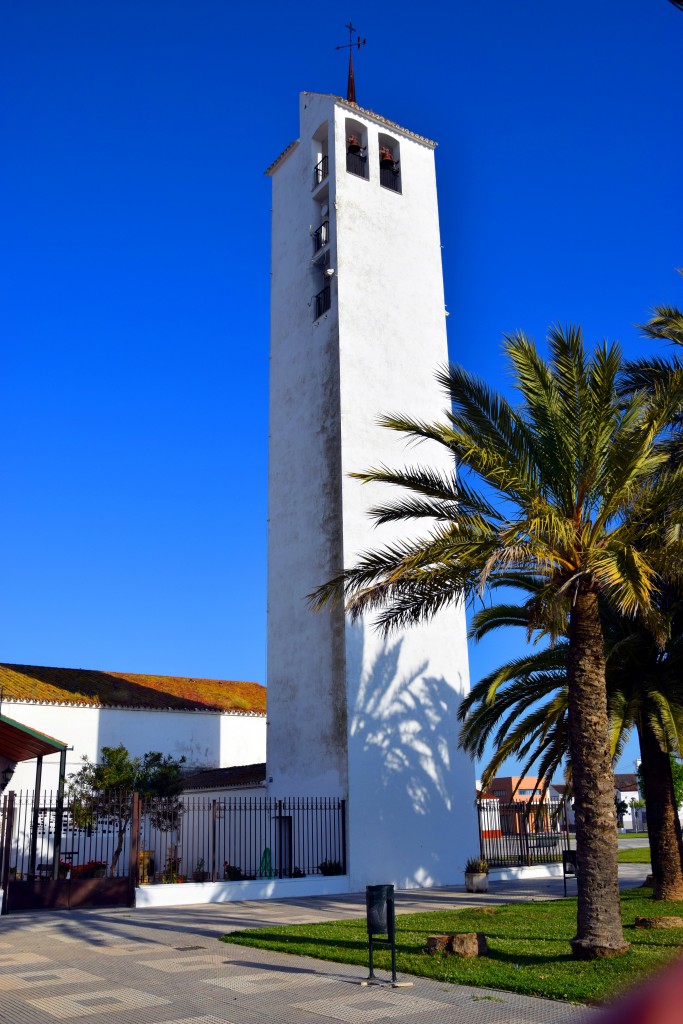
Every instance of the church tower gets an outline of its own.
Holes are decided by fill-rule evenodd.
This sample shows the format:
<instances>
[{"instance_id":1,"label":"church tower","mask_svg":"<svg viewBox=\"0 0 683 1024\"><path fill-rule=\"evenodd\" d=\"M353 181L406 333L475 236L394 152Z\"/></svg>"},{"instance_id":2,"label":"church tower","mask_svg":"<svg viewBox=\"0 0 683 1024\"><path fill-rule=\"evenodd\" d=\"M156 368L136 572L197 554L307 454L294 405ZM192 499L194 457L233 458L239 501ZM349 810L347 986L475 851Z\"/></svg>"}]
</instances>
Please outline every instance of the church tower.
<instances>
[{"instance_id":1,"label":"church tower","mask_svg":"<svg viewBox=\"0 0 683 1024\"><path fill-rule=\"evenodd\" d=\"M392 528L373 528L366 509L388 497L383 488L362 485L348 474L372 467L431 463L443 467L447 452L407 448L400 436L376 424L382 413L397 412L430 420L440 418L447 401L434 382L434 371L448 361L433 142L336 96L303 92L300 101L300 135L266 171L272 180L270 443L269 456L268 723L267 769L271 796L338 796L347 799L347 862L349 890L386 881L404 887L461 883L465 859L478 853L473 765L457 748L457 708L469 688L464 611L453 607L429 623L383 640L368 621L351 625L342 608L312 613L305 597L365 551L392 540Z\"/></svg>"}]
</instances>

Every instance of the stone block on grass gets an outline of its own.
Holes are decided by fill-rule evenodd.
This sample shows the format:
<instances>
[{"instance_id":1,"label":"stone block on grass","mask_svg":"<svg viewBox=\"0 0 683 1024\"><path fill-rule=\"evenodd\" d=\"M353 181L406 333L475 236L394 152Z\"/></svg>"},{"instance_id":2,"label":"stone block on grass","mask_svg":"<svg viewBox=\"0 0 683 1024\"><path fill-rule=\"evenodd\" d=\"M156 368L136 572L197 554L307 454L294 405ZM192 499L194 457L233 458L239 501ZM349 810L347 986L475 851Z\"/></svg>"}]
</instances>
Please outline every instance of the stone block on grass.
<instances>
[{"instance_id":1,"label":"stone block on grass","mask_svg":"<svg viewBox=\"0 0 683 1024\"><path fill-rule=\"evenodd\" d=\"M464 958L469 958L484 955L489 951L484 933L476 932L474 933L466 933L439 935L432 935L427 938L427 951L431 956L440 953L447 956L454 955Z\"/></svg>"},{"instance_id":2,"label":"stone block on grass","mask_svg":"<svg viewBox=\"0 0 683 1024\"><path fill-rule=\"evenodd\" d=\"M655 916L650 918L640 917L636 917L635 922L635 928L654 929L679 928L683 928L683 918L676 916Z\"/></svg>"}]
</instances>

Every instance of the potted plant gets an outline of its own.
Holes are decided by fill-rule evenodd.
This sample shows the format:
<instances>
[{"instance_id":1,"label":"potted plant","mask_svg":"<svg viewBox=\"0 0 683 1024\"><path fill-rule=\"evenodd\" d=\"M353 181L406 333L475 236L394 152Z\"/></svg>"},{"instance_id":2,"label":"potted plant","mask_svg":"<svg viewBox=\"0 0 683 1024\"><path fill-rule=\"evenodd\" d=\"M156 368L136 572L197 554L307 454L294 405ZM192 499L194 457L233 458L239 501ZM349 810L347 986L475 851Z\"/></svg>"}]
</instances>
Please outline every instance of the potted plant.
<instances>
[{"instance_id":1,"label":"potted plant","mask_svg":"<svg viewBox=\"0 0 683 1024\"><path fill-rule=\"evenodd\" d=\"M488 892L488 873L489 869L488 862L484 859L480 857L476 857L467 859L465 867L465 883L467 892L484 893Z\"/></svg>"},{"instance_id":2,"label":"potted plant","mask_svg":"<svg viewBox=\"0 0 683 1024\"><path fill-rule=\"evenodd\" d=\"M206 881L208 877L208 873L205 869L205 862L204 858L199 858L192 874L193 881L198 882L202 882Z\"/></svg>"}]
</instances>

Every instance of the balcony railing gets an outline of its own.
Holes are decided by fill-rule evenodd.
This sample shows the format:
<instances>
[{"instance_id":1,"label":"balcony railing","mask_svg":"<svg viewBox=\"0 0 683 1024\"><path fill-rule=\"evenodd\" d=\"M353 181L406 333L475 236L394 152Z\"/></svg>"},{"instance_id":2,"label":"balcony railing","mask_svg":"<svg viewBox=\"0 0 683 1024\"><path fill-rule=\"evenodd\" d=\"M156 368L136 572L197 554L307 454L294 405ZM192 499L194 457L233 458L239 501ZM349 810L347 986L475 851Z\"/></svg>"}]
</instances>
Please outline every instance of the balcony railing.
<instances>
[{"instance_id":1,"label":"balcony railing","mask_svg":"<svg viewBox=\"0 0 683 1024\"><path fill-rule=\"evenodd\" d=\"M320 226L313 234L314 253L318 253L329 240L329 221L324 221Z\"/></svg>"},{"instance_id":2,"label":"balcony railing","mask_svg":"<svg viewBox=\"0 0 683 1024\"><path fill-rule=\"evenodd\" d=\"M388 168L380 167L380 182L381 186L388 188L399 193L401 192L401 180L398 165Z\"/></svg>"},{"instance_id":3,"label":"balcony railing","mask_svg":"<svg viewBox=\"0 0 683 1024\"><path fill-rule=\"evenodd\" d=\"M367 179L367 158L357 153L347 153L346 161L347 171L348 172Z\"/></svg>"},{"instance_id":4,"label":"balcony railing","mask_svg":"<svg viewBox=\"0 0 683 1024\"><path fill-rule=\"evenodd\" d=\"M320 184L328 175L329 171L329 165L328 156L323 156L322 158L315 167L313 173L313 186L314 188Z\"/></svg>"},{"instance_id":5,"label":"balcony railing","mask_svg":"<svg viewBox=\"0 0 683 1024\"><path fill-rule=\"evenodd\" d=\"M330 286L325 284L325 287L316 295L314 300L315 308L315 318L316 320L324 314L330 308L331 302Z\"/></svg>"}]
</instances>

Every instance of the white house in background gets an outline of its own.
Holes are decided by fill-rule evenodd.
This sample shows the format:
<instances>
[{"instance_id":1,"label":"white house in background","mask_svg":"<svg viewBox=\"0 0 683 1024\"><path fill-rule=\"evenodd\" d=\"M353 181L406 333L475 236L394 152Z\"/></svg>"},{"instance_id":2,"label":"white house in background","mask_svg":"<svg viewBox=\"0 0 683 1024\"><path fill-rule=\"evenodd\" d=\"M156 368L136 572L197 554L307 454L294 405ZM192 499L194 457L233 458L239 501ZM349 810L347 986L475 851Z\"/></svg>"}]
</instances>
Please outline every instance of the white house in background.
<instances>
[{"instance_id":1,"label":"white house in background","mask_svg":"<svg viewBox=\"0 0 683 1024\"><path fill-rule=\"evenodd\" d=\"M641 799L638 786L638 779L636 773L615 773L614 777L615 793L617 800L624 800L629 806L628 812L623 815L623 828L629 830L640 830L644 825L644 809L631 808L631 801L637 801Z\"/></svg>"},{"instance_id":2,"label":"white house in background","mask_svg":"<svg viewBox=\"0 0 683 1024\"><path fill-rule=\"evenodd\" d=\"M398 411L425 420L442 419L448 402L433 378L448 357L433 142L349 101L328 94L300 94L300 134L266 171L272 180L268 641L268 791L272 796L325 795L347 799L348 886L354 891L368 883L392 882L404 888L460 882L466 859L478 852L473 763L457 747L457 710L469 687L464 609L447 608L431 621L383 641L369 619L351 624L341 608L314 614L305 597L369 549L406 536L406 526L374 528L367 510L392 495L348 478L371 465L405 466L410 461L453 473L452 459L437 445L411 449L400 436L377 425L381 414Z\"/></svg>"},{"instance_id":3,"label":"white house in background","mask_svg":"<svg viewBox=\"0 0 683 1024\"><path fill-rule=\"evenodd\" d=\"M152 751L186 758L187 768L222 768L237 765L252 765L265 761L266 733L266 690L258 683L143 675L112 672L0 664L1 710L15 721L68 743L66 776L80 768L84 754L92 761L98 761L102 747L123 744L134 757ZM35 762L24 761L17 765L8 787L18 792L35 788ZM44 757L41 789L57 791L59 770L59 754Z\"/></svg>"}]
</instances>

